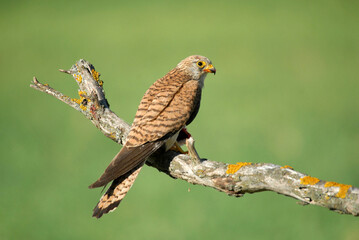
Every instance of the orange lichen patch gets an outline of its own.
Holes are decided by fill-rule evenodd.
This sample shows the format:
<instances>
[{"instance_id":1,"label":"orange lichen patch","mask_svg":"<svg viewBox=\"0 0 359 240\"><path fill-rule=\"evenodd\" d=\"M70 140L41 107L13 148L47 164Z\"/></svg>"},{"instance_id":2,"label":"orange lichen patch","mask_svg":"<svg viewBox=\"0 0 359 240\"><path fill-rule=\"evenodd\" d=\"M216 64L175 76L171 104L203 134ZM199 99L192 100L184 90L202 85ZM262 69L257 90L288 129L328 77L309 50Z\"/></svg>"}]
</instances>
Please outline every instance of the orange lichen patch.
<instances>
[{"instance_id":1,"label":"orange lichen patch","mask_svg":"<svg viewBox=\"0 0 359 240\"><path fill-rule=\"evenodd\" d=\"M304 176L306 177L302 177L300 180L300 183L304 185L314 185L320 181L318 178L313 177L309 176Z\"/></svg>"},{"instance_id":2,"label":"orange lichen patch","mask_svg":"<svg viewBox=\"0 0 359 240\"><path fill-rule=\"evenodd\" d=\"M230 164L228 165L226 173L229 174L233 174L237 172L240 168L244 166L250 165L253 163L247 162L238 162L235 164Z\"/></svg>"},{"instance_id":3,"label":"orange lichen patch","mask_svg":"<svg viewBox=\"0 0 359 240\"><path fill-rule=\"evenodd\" d=\"M92 74L92 75L96 81L99 81L99 74L100 76L99 72L98 72L93 69L91 70Z\"/></svg>"},{"instance_id":4,"label":"orange lichen patch","mask_svg":"<svg viewBox=\"0 0 359 240\"><path fill-rule=\"evenodd\" d=\"M281 169L283 169L288 168L293 170L293 167L292 167L288 165L284 165L286 166L282 166Z\"/></svg>"},{"instance_id":5,"label":"orange lichen patch","mask_svg":"<svg viewBox=\"0 0 359 240\"><path fill-rule=\"evenodd\" d=\"M103 85L103 81L99 79L100 73L96 71L93 69L91 70L92 74L92 75L94 78L102 88Z\"/></svg>"},{"instance_id":6,"label":"orange lichen patch","mask_svg":"<svg viewBox=\"0 0 359 240\"><path fill-rule=\"evenodd\" d=\"M351 185L347 185L334 182L326 182L324 186L325 187L339 187L339 191L336 195L336 197L341 198L345 198L346 196L346 194L350 187L352 187Z\"/></svg>"}]
</instances>

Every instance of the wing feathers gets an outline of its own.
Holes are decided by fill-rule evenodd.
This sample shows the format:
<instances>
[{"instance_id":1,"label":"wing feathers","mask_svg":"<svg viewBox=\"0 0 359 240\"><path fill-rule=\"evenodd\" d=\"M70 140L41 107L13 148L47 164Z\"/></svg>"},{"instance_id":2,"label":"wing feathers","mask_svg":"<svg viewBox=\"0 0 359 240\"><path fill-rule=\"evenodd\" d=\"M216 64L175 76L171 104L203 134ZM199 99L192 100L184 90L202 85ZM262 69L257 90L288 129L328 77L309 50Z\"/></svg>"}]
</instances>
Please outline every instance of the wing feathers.
<instances>
[{"instance_id":1,"label":"wing feathers","mask_svg":"<svg viewBox=\"0 0 359 240\"><path fill-rule=\"evenodd\" d=\"M125 145L120 151L114 158L104 172L100 178L95 182L88 187L90 188L95 188L103 186L120 176L125 174L137 166L142 163L143 164L148 157L163 145L164 141L151 142L137 147L130 147L130 148Z\"/></svg>"},{"instance_id":2,"label":"wing feathers","mask_svg":"<svg viewBox=\"0 0 359 240\"><path fill-rule=\"evenodd\" d=\"M125 145L112 161L103 174L96 182L89 186L89 188L94 188L102 186L126 173L144 161L153 153L162 146L167 139L184 127L198 104L201 90L196 80L186 81L180 88L174 88L166 95L167 99L163 97L163 92L156 97L152 98L152 104L147 106L148 112L143 112L141 104L136 116L140 115L144 116L136 120L132 126ZM148 93L143 98L147 98Z\"/></svg>"},{"instance_id":3,"label":"wing feathers","mask_svg":"<svg viewBox=\"0 0 359 240\"><path fill-rule=\"evenodd\" d=\"M165 92L160 93L152 99L151 105L142 108L142 104L141 103L139 109L136 115L135 120L128 135L126 145L129 146L138 146L148 142L154 142L163 137L169 133L175 133L185 126L186 123L197 106L199 101L201 89L197 80L190 80L183 84L178 88L171 89L175 92L166 93L167 98L164 98ZM146 98L147 94L143 97Z\"/></svg>"}]
</instances>

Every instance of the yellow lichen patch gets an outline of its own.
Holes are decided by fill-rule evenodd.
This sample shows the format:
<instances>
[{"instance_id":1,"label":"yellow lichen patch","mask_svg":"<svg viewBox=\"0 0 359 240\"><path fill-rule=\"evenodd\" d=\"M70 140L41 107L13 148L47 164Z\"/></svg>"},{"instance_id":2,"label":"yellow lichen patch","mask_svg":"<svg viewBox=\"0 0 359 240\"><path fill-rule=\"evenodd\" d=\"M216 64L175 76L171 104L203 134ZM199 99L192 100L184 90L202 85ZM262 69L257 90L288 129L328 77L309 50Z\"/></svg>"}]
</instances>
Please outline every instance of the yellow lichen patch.
<instances>
[{"instance_id":1,"label":"yellow lichen patch","mask_svg":"<svg viewBox=\"0 0 359 240\"><path fill-rule=\"evenodd\" d=\"M228 165L226 173L229 174L233 174L237 172L240 168L244 166L250 165L253 163L247 162L238 162L235 164L230 164Z\"/></svg>"},{"instance_id":2,"label":"yellow lichen patch","mask_svg":"<svg viewBox=\"0 0 359 240\"><path fill-rule=\"evenodd\" d=\"M81 75L73 74L73 75L78 83L81 83L82 81L82 76Z\"/></svg>"},{"instance_id":3,"label":"yellow lichen patch","mask_svg":"<svg viewBox=\"0 0 359 240\"><path fill-rule=\"evenodd\" d=\"M80 97L80 99L72 98L71 101L75 102L80 105L80 108L85 111L87 108L86 106L89 101L90 103L90 99L87 99L86 96L86 92L84 91L78 91L78 93Z\"/></svg>"},{"instance_id":4,"label":"yellow lichen patch","mask_svg":"<svg viewBox=\"0 0 359 240\"><path fill-rule=\"evenodd\" d=\"M71 101L75 102L79 104L81 104L81 99L72 98Z\"/></svg>"},{"instance_id":5,"label":"yellow lichen patch","mask_svg":"<svg viewBox=\"0 0 359 240\"><path fill-rule=\"evenodd\" d=\"M205 171L201 169L196 171L196 175L200 177L204 177L205 175Z\"/></svg>"},{"instance_id":6,"label":"yellow lichen patch","mask_svg":"<svg viewBox=\"0 0 359 240\"><path fill-rule=\"evenodd\" d=\"M346 194L350 187L352 187L351 185L347 185L334 182L326 182L324 186L327 187L339 187L339 191L336 195L336 197L341 198L345 198L346 196Z\"/></svg>"},{"instance_id":7,"label":"yellow lichen patch","mask_svg":"<svg viewBox=\"0 0 359 240\"><path fill-rule=\"evenodd\" d=\"M300 180L300 183L304 185L314 185L320 181L318 178L313 177L309 176L304 176L306 177L302 177Z\"/></svg>"},{"instance_id":8,"label":"yellow lichen patch","mask_svg":"<svg viewBox=\"0 0 359 240\"><path fill-rule=\"evenodd\" d=\"M281 169L283 169L288 168L293 170L293 167L292 167L288 165L284 165L286 166L282 166Z\"/></svg>"},{"instance_id":9,"label":"yellow lichen patch","mask_svg":"<svg viewBox=\"0 0 359 240\"><path fill-rule=\"evenodd\" d=\"M87 94L85 93L87 92L79 90L78 93L81 98L85 98L83 97Z\"/></svg>"},{"instance_id":10,"label":"yellow lichen patch","mask_svg":"<svg viewBox=\"0 0 359 240\"><path fill-rule=\"evenodd\" d=\"M93 69L91 70L92 74L92 75L96 81L99 81L99 72L98 72Z\"/></svg>"},{"instance_id":11,"label":"yellow lichen patch","mask_svg":"<svg viewBox=\"0 0 359 240\"><path fill-rule=\"evenodd\" d=\"M85 111L86 111L87 107L82 104L80 104L80 108Z\"/></svg>"}]
</instances>

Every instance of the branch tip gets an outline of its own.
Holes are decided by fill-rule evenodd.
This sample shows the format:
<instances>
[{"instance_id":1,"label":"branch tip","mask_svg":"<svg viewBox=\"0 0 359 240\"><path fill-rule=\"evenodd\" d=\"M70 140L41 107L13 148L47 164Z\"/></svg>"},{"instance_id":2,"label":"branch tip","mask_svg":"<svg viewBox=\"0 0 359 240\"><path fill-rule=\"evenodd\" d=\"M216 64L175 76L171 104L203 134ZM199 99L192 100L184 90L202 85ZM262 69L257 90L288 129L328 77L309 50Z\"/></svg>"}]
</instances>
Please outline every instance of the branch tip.
<instances>
[{"instance_id":1,"label":"branch tip","mask_svg":"<svg viewBox=\"0 0 359 240\"><path fill-rule=\"evenodd\" d=\"M67 74L71 74L69 70L59 69L59 71Z\"/></svg>"},{"instance_id":2,"label":"branch tip","mask_svg":"<svg viewBox=\"0 0 359 240\"><path fill-rule=\"evenodd\" d=\"M33 83L38 84L39 82L35 76L33 78Z\"/></svg>"}]
</instances>

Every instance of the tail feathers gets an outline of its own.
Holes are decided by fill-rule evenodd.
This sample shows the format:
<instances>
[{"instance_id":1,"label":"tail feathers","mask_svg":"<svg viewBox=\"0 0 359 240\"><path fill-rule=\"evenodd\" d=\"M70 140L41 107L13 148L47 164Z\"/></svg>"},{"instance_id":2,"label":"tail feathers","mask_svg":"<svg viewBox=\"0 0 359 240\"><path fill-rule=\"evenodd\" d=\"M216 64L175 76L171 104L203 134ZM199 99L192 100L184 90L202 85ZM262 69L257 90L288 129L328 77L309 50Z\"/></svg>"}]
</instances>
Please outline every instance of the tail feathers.
<instances>
[{"instance_id":1,"label":"tail feathers","mask_svg":"<svg viewBox=\"0 0 359 240\"><path fill-rule=\"evenodd\" d=\"M93 217L100 218L102 215L115 210L132 186L138 175L143 166L143 162L141 164L129 172L121 176L114 180L109 188L104 195L103 195L93 211Z\"/></svg>"}]
</instances>

